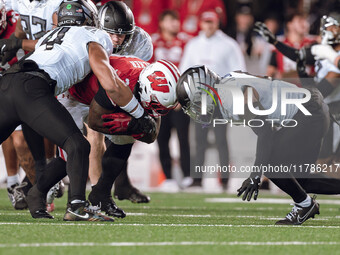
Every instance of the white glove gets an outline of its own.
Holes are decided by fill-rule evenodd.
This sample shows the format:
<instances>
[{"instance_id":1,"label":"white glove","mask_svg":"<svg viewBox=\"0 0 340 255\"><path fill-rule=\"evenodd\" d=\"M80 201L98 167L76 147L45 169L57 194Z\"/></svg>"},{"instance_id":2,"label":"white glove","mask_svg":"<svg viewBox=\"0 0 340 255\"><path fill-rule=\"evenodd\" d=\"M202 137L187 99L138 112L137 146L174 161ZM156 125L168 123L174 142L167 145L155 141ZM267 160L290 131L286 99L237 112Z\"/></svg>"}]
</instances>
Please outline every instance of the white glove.
<instances>
[{"instance_id":1,"label":"white glove","mask_svg":"<svg viewBox=\"0 0 340 255\"><path fill-rule=\"evenodd\" d=\"M332 63L334 64L336 58L339 56L337 52L329 45L324 45L318 44L320 45L313 45L311 49L312 54L314 55L315 59L327 59Z\"/></svg>"}]
</instances>

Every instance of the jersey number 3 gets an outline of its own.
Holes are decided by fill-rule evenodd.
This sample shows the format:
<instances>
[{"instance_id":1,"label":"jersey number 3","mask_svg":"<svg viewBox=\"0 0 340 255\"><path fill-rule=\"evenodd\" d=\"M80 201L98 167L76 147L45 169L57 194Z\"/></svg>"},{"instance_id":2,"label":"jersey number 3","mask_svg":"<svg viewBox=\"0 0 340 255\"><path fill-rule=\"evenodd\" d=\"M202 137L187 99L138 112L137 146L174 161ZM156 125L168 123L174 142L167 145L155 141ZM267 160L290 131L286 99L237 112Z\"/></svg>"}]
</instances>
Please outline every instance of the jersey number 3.
<instances>
[{"instance_id":1,"label":"jersey number 3","mask_svg":"<svg viewBox=\"0 0 340 255\"><path fill-rule=\"evenodd\" d=\"M169 89L167 80L164 73L160 71L156 71L153 73L146 77L151 83L151 87L153 90L165 93L169 93L170 90Z\"/></svg>"},{"instance_id":2,"label":"jersey number 3","mask_svg":"<svg viewBox=\"0 0 340 255\"><path fill-rule=\"evenodd\" d=\"M57 29L53 30L53 32L48 36L47 36L41 44L42 45L46 45L46 50L52 50L54 46L54 44L60 44L64 41L61 39L63 39L66 33L70 28L71 27L64 27ZM57 32L57 36L52 40L53 35L56 34Z\"/></svg>"}]
</instances>

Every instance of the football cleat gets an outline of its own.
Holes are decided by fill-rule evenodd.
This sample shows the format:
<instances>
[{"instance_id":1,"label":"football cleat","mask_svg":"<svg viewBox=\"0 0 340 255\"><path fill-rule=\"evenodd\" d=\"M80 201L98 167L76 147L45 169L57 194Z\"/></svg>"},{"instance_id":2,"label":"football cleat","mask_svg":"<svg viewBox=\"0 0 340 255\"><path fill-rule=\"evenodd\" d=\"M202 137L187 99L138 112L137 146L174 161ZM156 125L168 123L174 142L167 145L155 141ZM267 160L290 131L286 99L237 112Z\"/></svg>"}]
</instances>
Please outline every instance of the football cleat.
<instances>
[{"instance_id":1,"label":"football cleat","mask_svg":"<svg viewBox=\"0 0 340 255\"><path fill-rule=\"evenodd\" d=\"M50 212L54 210L54 206L53 202L55 198L59 198L63 196L65 188L64 185L63 181L60 181L52 187L47 194L46 200L47 204L48 211Z\"/></svg>"},{"instance_id":2,"label":"football cleat","mask_svg":"<svg viewBox=\"0 0 340 255\"><path fill-rule=\"evenodd\" d=\"M114 196L114 197L120 200L129 200L134 203L149 203L150 201L150 197L144 194L136 188L132 186L128 187L118 187L118 189L115 185Z\"/></svg>"},{"instance_id":3,"label":"football cleat","mask_svg":"<svg viewBox=\"0 0 340 255\"><path fill-rule=\"evenodd\" d=\"M320 208L319 203L316 202L314 196L311 201L311 205L307 207L302 207L296 204L295 203L293 208L291 212L287 214L287 216L283 219L276 222L275 225L300 225L310 218L314 218L316 214L320 214L319 209Z\"/></svg>"},{"instance_id":4,"label":"football cleat","mask_svg":"<svg viewBox=\"0 0 340 255\"><path fill-rule=\"evenodd\" d=\"M46 194L39 191L36 184L29 191L27 196L26 199L28 206L30 212L33 218L44 218L53 219L54 217L47 212L46 209L46 202L45 197L46 199Z\"/></svg>"},{"instance_id":5,"label":"football cleat","mask_svg":"<svg viewBox=\"0 0 340 255\"><path fill-rule=\"evenodd\" d=\"M66 212L63 219L65 221L107 221L112 222L115 220L112 218L104 215L99 212L101 211L97 208L99 207L90 206L88 202L87 201L83 203L72 204L71 207L67 208Z\"/></svg>"},{"instance_id":6,"label":"football cleat","mask_svg":"<svg viewBox=\"0 0 340 255\"><path fill-rule=\"evenodd\" d=\"M45 209L41 209L41 210L36 211L32 213L31 214L33 218L39 218L54 219L54 217L48 213Z\"/></svg>"},{"instance_id":7,"label":"football cleat","mask_svg":"<svg viewBox=\"0 0 340 255\"><path fill-rule=\"evenodd\" d=\"M26 186L27 184L26 182L22 182L19 186L19 184L15 184L13 185L9 188L7 188L8 194L8 196L13 206L16 210L22 210L27 208L28 206L27 204L25 195L22 189L22 188Z\"/></svg>"},{"instance_id":8,"label":"football cleat","mask_svg":"<svg viewBox=\"0 0 340 255\"><path fill-rule=\"evenodd\" d=\"M126 217L126 213L116 205L114 201L110 195L108 196L99 195L95 192L92 190L89 195L88 198L92 205L98 207L108 215L111 216L119 218L123 218Z\"/></svg>"}]
</instances>

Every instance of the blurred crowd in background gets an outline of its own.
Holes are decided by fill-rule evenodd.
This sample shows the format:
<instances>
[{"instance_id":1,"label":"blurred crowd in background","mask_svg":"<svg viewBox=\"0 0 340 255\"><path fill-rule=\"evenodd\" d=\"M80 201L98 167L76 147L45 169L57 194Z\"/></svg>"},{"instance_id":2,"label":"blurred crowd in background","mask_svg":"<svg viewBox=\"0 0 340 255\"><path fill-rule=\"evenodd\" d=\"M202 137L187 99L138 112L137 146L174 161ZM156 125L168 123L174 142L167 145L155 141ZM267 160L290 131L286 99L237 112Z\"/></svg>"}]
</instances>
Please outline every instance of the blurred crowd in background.
<instances>
[{"instance_id":1,"label":"blurred crowd in background","mask_svg":"<svg viewBox=\"0 0 340 255\"><path fill-rule=\"evenodd\" d=\"M277 79L288 78L297 78L296 64L282 55L253 31L254 23L258 21L264 22L271 31L278 36L279 40L293 47L298 48L319 41L320 18L324 15L331 15L339 20L339 14L333 11L340 11L340 0L207 0L125 0L124 2L131 8L135 17L135 24L149 33L152 39L154 48L154 54L150 62L163 59L173 62L182 72L192 65L206 65L217 73L222 76L231 71L239 70L246 71L258 75L267 75ZM209 132L214 131L216 137L215 142L219 152L220 165L228 165L229 161L226 125L215 129L204 128L197 124L190 124L190 118L178 107L162 119L162 124L158 139L160 162L166 178L160 186L165 191L175 191L181 189L202 188L202 178L190 178L190 166L204 164L206 150L209 146ZM180 183L174 179L172 172L173 164L169 143L173 129L177 131L180 154L180 167L184 177ZM221 175L221 186L226 190L228 183L228 174ZM98 5L103 4L108 1L94 1ZM308 71L313 74L313 66ZM189 130L194 130L194 134L189 134ZM195 137L195 142L189 139ZM196 126L190 129L190 125Z\"/></svg>"},{"instance_id":2,"label":"blurred crowd in background","mask_svg":"<svg viewBox=\"0 0 340 255\"><path fill-rule=\"evenodd\" d=\"M217 73L222 76L231 71L240 70L259 75L266 75L279 79L289 78L298 81L295 62L285 57L256 33L252 30L256 21L264 22L267 26L282 42L298 49L312 43L319 42L320 18L324 15L331 15L339 20L340 0L269 0L173 0L164 1L148 0L135 0L133 1L125 1L131 8L135 16L136 25L146 30L152 37L154 49L154 55L150 62L160 59L166 59L176 64L182 72L192 65L206 65ZM197 123L194 129L189 129L189 117L178 109L163 117L161 129L158 139L160 160L166 179L160 187L166 191L175 190L179 188L202 188L202 178L190 178L190 165L204 165L206 149L212 145L208 138L208 132L214 131L216 139L214 145L219 152L220 165L228 165L229 162L226 125L213 129L203 128ZM169 141L172 129L176 129L178 135L180 151L180 164L184 178L182 182L175 181L171 173L172 161L169 146ZM228 174L221 175L221 186L226 190L228 182ZM311 66L307 70L312 76L315 69ZM194 130L195 135L189 135L189 130ZM195 141L189 142L189 137L195 137ZM191 153L189 148L194 149ZM263 186L267 186L265 181Z\"/></svg>"}]
</instances>

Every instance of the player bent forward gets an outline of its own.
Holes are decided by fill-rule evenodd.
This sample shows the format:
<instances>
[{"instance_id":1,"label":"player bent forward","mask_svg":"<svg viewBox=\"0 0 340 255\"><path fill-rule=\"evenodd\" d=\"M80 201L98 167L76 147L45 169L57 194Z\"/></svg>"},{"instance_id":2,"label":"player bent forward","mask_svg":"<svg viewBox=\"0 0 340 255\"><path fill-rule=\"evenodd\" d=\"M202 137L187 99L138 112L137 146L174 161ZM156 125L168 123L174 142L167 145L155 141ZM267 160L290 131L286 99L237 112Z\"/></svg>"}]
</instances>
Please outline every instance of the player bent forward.
<instances>
[{"instance_id":1,"label":"player bent forward","mask_svg":"<svg viewBox=\"0 0 340 255\"><path fill-rule=\"evenodd\" d=\"M311 88L303 93L293 84L277 80L272 80L240 72L231 72L222 78L204 66L196 66L185 71L179 81L177 88L178 101L182 105L184 112L196 121L205 124L211 123L215 106L211 97L206 97L206 115L201 115L201 108L202 89L216 92L219 96L219 106L224 119L240 121L255 119L261 119L265 124L261 127L253 127L252 129L257 136L257 144L255 166L265 166L313 164L316 162L320 148L322 139L329 126L329 114L327 105L323 101L323 97L317 89ZM295 204L291 212L282 220L276 222L276 224L293 225L300 225L308 219L319 213L319 205L314 199L310 197L299 183L299 179L289 173L272 174L266 173L267 177L294 200ZM242 199L250 201L252 196L257 199L262 172L253 172L243 183L238 192L238 196L243 195ZM284 89L297 92L286 93L287 99L306 102L298 107L294 104L287 104L285 114L281 115L281 101L280 97ZM283 119L293 119L299 124L295 127L283 127L279 125ZM273 110L273 92L277 95L277 108ZM272 128L271 122L264 121L272 118L276 127ZM265 116L257 116L265 111L269 113ZM310 100L303 97L310 92ZM237 111L244 108L244 114ZM305 115L307 110L311 115ZM304 180L306 176L299 176ZM255 111L258 115L251 113Z\"/></svg>"}]
</instances>

